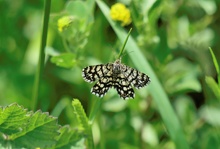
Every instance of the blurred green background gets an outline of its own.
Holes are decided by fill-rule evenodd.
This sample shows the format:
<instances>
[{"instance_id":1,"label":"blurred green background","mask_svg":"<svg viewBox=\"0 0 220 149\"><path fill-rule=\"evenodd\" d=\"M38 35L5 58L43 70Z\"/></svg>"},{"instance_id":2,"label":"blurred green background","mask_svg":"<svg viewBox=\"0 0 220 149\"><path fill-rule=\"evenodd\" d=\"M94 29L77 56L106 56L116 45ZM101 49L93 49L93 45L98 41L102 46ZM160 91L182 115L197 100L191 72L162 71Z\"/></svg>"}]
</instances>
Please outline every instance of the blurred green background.
<instances>
[{"instance_id":1,"label":"blurred green background","mask_svg":"<svg viewBox=\"0 0 220 149\"><path fill-rule=\"evenodd\" d=\"M151 85L139 90L135 90L136 96L134 100L122 100L113 89L102 99L91 94L90 90L93 84L86 83L82 78L81 69L87 66L114 61L122 45L115 33L97 5L92 1L52 1L48 34L45 65L40 86L37 108L59 117L59 124L68 124L74 127L75 125L71 109L71 99L79 98L88 116L96 100L103 101L93 126L94 141L97 148L164 148L171 149L175 147L165 127L153 98L148 90ZM109 7L118 2L125 4L131 13L132 23L124 28L128 31L132 26L133 30L131 34L144 56L149 62L167 95L183 128L187 141L191 148L210 149L220 148L220 87L218 83L218 78L209 49L211 47L219 63L220 54L220 0L181 0L175 1L169 0L165 1L145 0L132 0L110 1L104 1ZM0 0L0 105L5 106L15 102L31 110L35 72L36 74L41 39L44 8L44 0L15 0ZM73 22L62 32L58 32L57 21L64 16L73 16ZM128 51L121 60L124 64L136 68L130 59L134 51Z\"/></svg>"}]
</instances>

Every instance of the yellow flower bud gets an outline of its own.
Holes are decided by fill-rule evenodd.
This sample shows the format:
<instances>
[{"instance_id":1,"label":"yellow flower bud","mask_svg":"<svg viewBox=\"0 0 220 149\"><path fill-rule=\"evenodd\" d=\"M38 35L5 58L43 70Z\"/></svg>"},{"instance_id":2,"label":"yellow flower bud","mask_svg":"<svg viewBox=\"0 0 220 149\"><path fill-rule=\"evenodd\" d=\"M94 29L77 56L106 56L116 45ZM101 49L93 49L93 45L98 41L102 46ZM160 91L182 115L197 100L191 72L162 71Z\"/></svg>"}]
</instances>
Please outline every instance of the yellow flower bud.
<instances>
[{"instance_id":1,"label":"yellow flower bud","mask_svg":"<svg viewBox=\"0 0 220 149\"><path fill-rule=\"evenodd\" d=\"M126 8L127 7L123 4L121 3L117 3L113 5L112 6L110 11L110 15L112 19L112 20L121 22L121 25L124 26L125 26L130 24L132 20L131 19L130 10Z\"/></svg>"},{"instance_id":2,"label":"yellow flower bud","mask_svg":"<svg viewBox=\"0 0 220 149\"><path fill-rule=\"evenodd\" d=\"M73 20L73 17L71 16L65 16L59 19L57 25L58 25L58 29L61 33L64 29L65 27L66 29Z\"/></svg>"}]
</instances>

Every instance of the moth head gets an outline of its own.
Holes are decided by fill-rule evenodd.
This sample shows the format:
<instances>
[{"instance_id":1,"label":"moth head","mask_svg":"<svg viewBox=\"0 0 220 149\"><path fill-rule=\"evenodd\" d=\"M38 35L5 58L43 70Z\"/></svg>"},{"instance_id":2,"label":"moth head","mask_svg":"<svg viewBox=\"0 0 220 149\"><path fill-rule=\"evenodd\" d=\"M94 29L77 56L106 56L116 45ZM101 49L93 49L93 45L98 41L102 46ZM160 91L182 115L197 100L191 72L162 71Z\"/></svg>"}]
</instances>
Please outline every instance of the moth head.
<instances>
[{"instance_id":1,"label":"moth head","mask_svg":"<svg viewBox=\"0 0 220 149\"><path fill-rule=\"evenodd\" d=\"M117 60L113 63L113 73L116 74L120 74L121 72L121 64L120 60L121 59Z\"/></svg>"}]
</instances>

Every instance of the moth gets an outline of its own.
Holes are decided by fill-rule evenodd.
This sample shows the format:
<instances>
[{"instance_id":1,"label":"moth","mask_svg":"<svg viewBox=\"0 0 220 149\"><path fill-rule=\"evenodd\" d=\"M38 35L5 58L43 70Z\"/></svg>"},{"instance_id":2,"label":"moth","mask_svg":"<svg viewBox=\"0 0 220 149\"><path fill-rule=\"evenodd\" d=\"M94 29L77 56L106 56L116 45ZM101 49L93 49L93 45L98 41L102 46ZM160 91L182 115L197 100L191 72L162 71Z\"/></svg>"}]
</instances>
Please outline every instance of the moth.
<instances>
[{"instance_id":1,"label":"moth","mask_svg":"<svg viewBox=\"0 0 220 149\"><path fill-rule=\"evenodd\" d=\"M103 97L108 91L111 87L115 88L120 97L124 99L133 98L135 97L135 95L133 87L139 89L145 86L150 83L150 79L149 76L135 69L125 65L121 63L121 59L117 59L116 61L112 63L102 64L85 67L82 71L82 76L84 80L91 83L97 81L91 90L91 93L94 94L99 97Z\"/></svg>"}]
</instances>

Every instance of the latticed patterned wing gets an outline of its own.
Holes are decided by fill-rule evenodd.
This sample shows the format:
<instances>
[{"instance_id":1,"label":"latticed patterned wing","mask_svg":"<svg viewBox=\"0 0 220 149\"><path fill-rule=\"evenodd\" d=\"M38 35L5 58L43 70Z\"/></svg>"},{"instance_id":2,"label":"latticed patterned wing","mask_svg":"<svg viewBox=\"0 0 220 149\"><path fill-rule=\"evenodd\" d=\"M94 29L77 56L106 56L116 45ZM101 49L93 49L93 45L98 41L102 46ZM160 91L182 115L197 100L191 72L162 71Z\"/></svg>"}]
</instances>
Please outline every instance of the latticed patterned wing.
<instances>
[{"instance_id":1,"label":"latticed patterned wing","mask_svg":"<svg viewBox=\"0 0 220 149\"><path fill-rule=\"evenodd\" d=\"M95 94L96 96L103 97L108 91L112 86L113 84L112 77L110 76L104 76L100 79L99 80L96 84L95 84L91 90L92 94Z\"/></svg>"},{"instance_id":2,"label":"latticed patterned wing","mask_svg":"<svg viewBox=\"0 0 220 149\"><path fill-rule=\"evenodd\" d=\"M127 99L128 98L134 98L135 96L134 89L133 91L133 86L138 89L143 87L149 83L150 82L150 78L145 74L140 72L121 63L120 58L113 63L103 64L85 67L82 71L82 75L84 79L88 82L93 82L98 80L98 81L93 87L91 90L92 94L95 94L96 96L103 97L108 91L111 87L114 87L117 91L121 98Z\"/></svg>"},{"instance_id":3,"label":"latticed patterned wing","mask_svg":"<svg viewBox=\"0 0 220 149\"><path fill-rule=\"evenodd\" d=\"M129 82L136 88L138 89L143 87L147 85L149 82L150 84L150 78L145 74L138 71L137 70L125 65L121 64L122 66L122 72L127 79L128 81Z\"/></svg>"},{"instance_id":4,"label":"latticed patterned wing","mask_svg":"<svg viewBox=\"0 0 220 149\"><path fill-rule=\"evenodd\" d=\"M118 78L116 79L114 83L114 87L117 91L121 98L126 99L130 98L134 98L135 96L135 94L133 89L130 83L127 79L123 74L120 74Z\"/></svg>"},{"instance_id":5,"label":"latticed patterned wing","mask_svg":"<svg viewBox=\"0 0 220 149\"><path fill-rule=\"evenodd\" d=\"M99 65L89 66L84 68L82 71L82 75L85 81L89 82L93 82L101 78L106 75L111 76L112 74L112 64L101 64Z\"/></svg>"}]
</instances>

